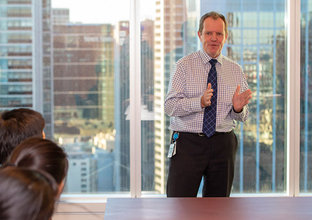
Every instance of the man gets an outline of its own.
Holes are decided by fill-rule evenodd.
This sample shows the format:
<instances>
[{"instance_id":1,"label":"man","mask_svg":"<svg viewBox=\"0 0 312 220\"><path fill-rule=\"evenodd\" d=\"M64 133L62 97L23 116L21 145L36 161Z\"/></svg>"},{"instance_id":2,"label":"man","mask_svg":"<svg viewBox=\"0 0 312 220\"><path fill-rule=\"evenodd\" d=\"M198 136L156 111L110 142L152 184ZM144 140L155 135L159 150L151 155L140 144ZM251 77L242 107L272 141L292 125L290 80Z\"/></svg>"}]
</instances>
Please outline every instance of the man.
<instances>
[{"instance_id":1,"label":"man","mask_svg":"<svg viewBox=\"0 0 312 220\"><path fill-rule=\"evenodd\" d=\"M10 111L4 111L0 116L0 164L3 164L7 158L16 146L24 140L30 137L37 137L46 138L43 130L45 125L45 121L40 113L30 109L22 108L14 109Z\"/></svg>"},{"instance_id":2,"label":"man","mask_svg":"<svg viewBox=\"0 0 312 220\"><path fill-rule=\"evenodd\" d=\"M171 143L168 154L170 164L167 185L167 197L196 197L202 177L204 177L202 196L206 197L230 196L234 173L234 166L237 147L237 139L233 131L236 121L246 121L248 114L248 104L253 95L249 89L241 67L236 63L221 54L223 46L228 36L227 23L223 15L216 12L209 12L201 17L198 33L203 49L186 56L177 62L176 69L170 81L169 89L165 101L165 111L170 117L170 128L173 132Z\"/></svg>"}]
</instances>

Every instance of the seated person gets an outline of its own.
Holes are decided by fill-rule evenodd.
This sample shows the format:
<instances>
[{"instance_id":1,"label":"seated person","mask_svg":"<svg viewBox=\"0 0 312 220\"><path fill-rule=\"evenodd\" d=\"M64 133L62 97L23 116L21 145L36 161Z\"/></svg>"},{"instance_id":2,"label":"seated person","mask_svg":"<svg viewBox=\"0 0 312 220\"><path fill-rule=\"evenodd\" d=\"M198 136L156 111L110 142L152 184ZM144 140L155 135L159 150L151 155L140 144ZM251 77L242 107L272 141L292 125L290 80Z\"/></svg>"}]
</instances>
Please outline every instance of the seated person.
<instances>
[{"instance_id":1,"label":"seated person","mask_svg":"<svg viewBox=\"0 0 312 220\"><path fill-rule=\"evenodd\" d=\"M15 220L19 219L28 220L49 220L53 214L55 202L55 199L57 188L55 181L49 174L39 171L15 167L7 167L0 170L0 220Z\"/></svg>"},{"instance_id":2,"label":"seated person","mask_svg":"<svg viewBox=\"0 0 312 220\"><path fill-rule=\"evenodd\" d=\"M4 167L9 166L13 166L34 169L38 170L42 170L50 174L55 180L59 187L58 194L58 198L62 192L64 186L65 178L67 174L68 166L68 161L67 156L63 149L55 143L50 140L40 138L36 137L32 137L22 141L19 145L15 147L8 159L6 163L3 164Z\"/></svg>"},{"instance_id":3,"label":"seated person","mask_svg":"<svg viewBox=\"0 0 312 220\"><path fill-rule=\"evenodd\" d=\"M0 116L0 165L3 164L12 151L19 143L27 138L34 136L44 138L45 136L43 131L45 124L44 119L40 113L33 110L24 108L19 108L21 109L16 109L9 111L3 112Z\"/></svg>"}]
</instances>

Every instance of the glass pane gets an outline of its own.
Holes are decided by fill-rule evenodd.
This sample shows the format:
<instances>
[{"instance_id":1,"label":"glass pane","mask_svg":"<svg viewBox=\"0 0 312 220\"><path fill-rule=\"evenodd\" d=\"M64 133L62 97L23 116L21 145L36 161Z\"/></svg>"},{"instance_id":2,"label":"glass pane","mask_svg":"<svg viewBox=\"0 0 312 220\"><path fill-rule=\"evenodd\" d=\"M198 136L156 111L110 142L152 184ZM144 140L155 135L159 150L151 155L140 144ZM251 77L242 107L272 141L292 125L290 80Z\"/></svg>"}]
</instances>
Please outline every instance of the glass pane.
<instances>
[{"instance_id":1,"label":"glass pane","mask_svg":"<svg viewBox=\"0 0 312 220\"><path fill-rule=\"evenodd\" d=\"M28 0L8 0L6 1L0 1L0 94L0 111L7 110L18 107L26 107L33 108L41 112L46 120L45 132L48 138L52 138L52 131L51 127L52 115L52 97L51 60L51 42L50 38L44 36L50 36L52 32L50 22L51 24L50 16L45 16L51 13L51 4L50 0L42 0L41 7L34 7L35 4ZM34 24L35 19L45 24L45 28ZM40 48L47 48L41 51Z\"/></svg>"},{"instance_id":2,"label":"glass pane","mask_svg":"<svg viewBox=\"0 0 312 220\"><path fill-rule=\"evenodd\" d=\"M311 140L311 103L312 105L311 94L312 90L311 81L312 74L310 66L311 60L311 32L312 10L312 0L301 0L301 59L301 80L300 84L301 88L300 113L301 113L300 120L301 129L300 134L301 138L300 139L300 193L311 193L312 189L312 178L311 173L312 169L311 162L312 151Z\"/></svg>"},{"instance_id":3,"label":"glass pane","mask_svg":"<svg viewBox=\"0 0 312 220\"><path fill-rule=\"evenodd\" d=\"M186 0L167 1L163 0L149 0L149 7L154 7L154 12L149 12L148 16L141 18L142 33L141 37L142 73L142 89L143 107L147 106L148 101L153 102L153 106L146 113L154 114L154 125L150 119L142 121L142 144L142 190L164 194L166 188L168 161L166 157L169 145L170 132L169 127L169 119L164 112L164 98L167 92L170 74L174 67L177 60L184 56L201 48L197 35L198 24L201 15L213 10L220 12L226 16L228 23L229 36L222 53L240 64L244 71L250 88L253 92L253 98L249 106L249 118L245 124L237 124L235 132L239 140L239 147L237 152L233 193L280 193L286 191L286 84L286 26L284 22L286 7L286 0L221 0L217 1L205 0L198 1ZM154 32L154 43L153 52L146 57L148 41L153 39L148 33ZM154 55L154 67L149 63ZM144 14L147 10L143 6L140 13ZM153 92L147 89L153 88Z\"/></svg>"},{"instance_id":4,"label":"glass pane","mask_svg":"<svg viewBox=\"0 0 312 220\"><path fill-rule=\"evenodd\" d=\"M197 48L196 22L197 17L196 10L199 1L186 1L182 0L168 1L151 0L147 1L141 1L141 59L142 103L143 103L142 122L142 190L151 193L160 193L164 195L167 176L168 163L167 154L170 133L168 129L169 125L169 119L164 113L164 106L163 101L167 90L170 77L170 72L174 66L176 61L181 58L186 54L196 50ZM184 15L191 14L187 17Z\"/></svg>"},{"instance_id":5,"label":"glass pane","mask_svg":"<svg viewBox=\"0 0 312 220\"><path fill-rule=\"evenodd\" d=\"M113 2L98 0L85 1L53 0L53 55L54 63L53 67L54 77L54 139L64 147L69 157L69 169L65 189L69 193L86 193L129 192L130 187L129 124L128 110L129 104L129 0L118 0Z\"/></svg>"},{"instance_id":6,"label":"glass pane","mask_svg":"<svg viewBox=\"0 0 312 220\"><path fill-rule=\"evenodd\" d=\"M141 5L141 52L141 101L142 105L141 112L141 152L142 170L141 168L142 176L142 191L154 191L155 186L154 179L156 170L155 169L155 158L157 153L155 149L156 143L154 128L155 124L154 117L155 114L154 109L154 88L155 84L154 73L154 45L155 33L154 29L155 23L154 24L155 16L155 1L154 0L150 1L140 1Z\"/></svg>"},{"instance_id":7,"label":"glass pane","mask_svg":"<svg viewBox=\"0 0 312 220\"><path fill-rule=\"evenodd\" d=\"M235 34L229 34L228 43L224 48L223 53L241 65L245 74L250 88L253 92L253 98L249 106L249 119L243 124L241 123L237 125L235 132L239 140L239 147L236 158L235 176L232 193L263 193L286 192L286 186L286 102L287 98L286 93L286 87L287 83L286 78L286 60L287 56L285 24L280 22L279 17L285 18L286 4L285 0L259 0L255 1L249 0L240 1L236 0L231 2L232 7L226 6L228 1L225 1L208 10L216 10L222 8L221 12L226 16L229 24L228 28L230 33L234 30ZM209 9L207 8L200 11L204 12Z\"/></svg>"}]
</instances>

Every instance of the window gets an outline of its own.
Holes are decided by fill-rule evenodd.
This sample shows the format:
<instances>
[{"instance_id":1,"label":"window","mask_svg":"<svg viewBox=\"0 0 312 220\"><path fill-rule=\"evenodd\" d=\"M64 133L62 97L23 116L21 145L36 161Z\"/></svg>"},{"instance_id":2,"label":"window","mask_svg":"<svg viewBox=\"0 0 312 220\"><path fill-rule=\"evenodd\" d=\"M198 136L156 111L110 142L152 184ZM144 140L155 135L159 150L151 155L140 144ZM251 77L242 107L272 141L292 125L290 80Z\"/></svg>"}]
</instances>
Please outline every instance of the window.
<instances>
[{"instance_id":1,"label":"window","mask_svg":"<svg viewBox=\"0 0 312 220\"><path fill-rule=\"evenodd\" d=\"M289 143L294 137L288 134L297 113L289 106L299 95L289 99L289 87L296 72L290 70L294 64L287 61L294 52L289 41L299 32L288 32L291 24L284 21L297 18L287 14L287 9L293 12L295 3L290 0L219 0L212 5L210 0L181 0L177 1L159 0L119 0L108 3L100 0L78 1L72 2L64 0L41 0L40 5L28 0L0 0L0 111L18 107L30 107L42 112L47 122L45 134L66 149L70 163L65 193L125 193L138 196L143 192L147 194L164 194L167 176L168 162L166 157L170 135L168 118L164 113L164 101L171 72L177 60L201 47L197 35L199 17L208 11L215 10L225 15L228 21L229 38L222 53L241 64L254 97L250 104L250 118L245 124L237 124L235 131L239 139L233 193L275 193L286 194L290 178L294 178L288 168L294 162L287 157L296 146ZM301 0L301 30L300 148L300 191L306 193L312 190L309 160L311 155L309 113L309 80L310 16L312 1Z\"/></svg>"},{"instance_id":2,"label":"window","mask_svg":"<svg viewBox=\"0 0 312 220\"><path fill-rule=\"evenodd\" d=\"M311 168L311 153L312 149L311 144L311 90L312 87L311 82L311 70L310 66L311 62L311 34L310 27L311 23L312 1L310 0L302 0L301 3L301 57L300 64L301 72L300 79L301 77L300 84L301 87L300 92L300 145L300 192L305 193L311 193L312 189Z\"/></svg>"},{"instance_id":3,"label":"window","mask_svg":"<svg viewBox=\"0 0 312 220\"><path fill-rule=\"evenodd\" d=\"M162 49L163 53L156 51L152 54L159 65L155 66L143 66L161 75L153 82L154 92L151 96L147 91L143 91L151 81L146 74L154 74L146 69L141 69L142 95L148 95L154 98L154 104L151 110L154 115L154 121L142 121L142 172L142 190L149 190L158 193L165 193L166 178L168 166L166 156L170 135L168 128L169 120L164 114L163 100L166 94L170 73L178 59L189 53L200 49L197 33L199 16L211 10L219 11L228 18L230 38L222 53L240 64L243 68L254 97L250 105L250 117L246 124L237 124L236 133L239 139L239 147L236 159L236 172L233 189L233 193L259 193L286 192L286 162L287 146L284 138L286 133L286 108L287 96L285 92L287 71L286 66L286 46L285 23L280 23L278 18L285 17L286 4L284 0L274 1L259 1L253 2L231 1L231 5L227 5L225 1L219 1L212 6L208 0L201 1L182 1L177 4L170 4L170 1L164 2L163 7L155 15L155 20L163 22L164 30L161 26L153 25L154 34L150 37L159 36L153 47ZM141 61L148 64L148 56L142 51L146 46L143 36L148 36L145 32L148 19L141 19L142 34L141 41ZM152 159L154 166L148 160L148 153L156 156ZM154 179L154 185L145 182L149 179ZM200 15L196 12L197 7L200 11Z\"/></svg>"}]
</instances>

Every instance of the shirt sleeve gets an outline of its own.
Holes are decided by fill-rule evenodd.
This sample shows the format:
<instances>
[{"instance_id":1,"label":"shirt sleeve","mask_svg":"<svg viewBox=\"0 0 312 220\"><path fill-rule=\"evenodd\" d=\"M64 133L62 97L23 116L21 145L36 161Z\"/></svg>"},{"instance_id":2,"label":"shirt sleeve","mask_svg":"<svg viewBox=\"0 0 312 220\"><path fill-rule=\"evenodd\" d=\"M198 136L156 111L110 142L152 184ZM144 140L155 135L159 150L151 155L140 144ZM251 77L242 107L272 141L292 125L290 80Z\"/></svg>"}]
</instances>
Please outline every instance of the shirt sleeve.
<instances>
[{"instance_id":1,"label":"shirt sleeve","mask_svg":"<svg viewBox=\"0 0 312 220\"><path fill-rule=\"evenodd\" d=\"M175 69L174 67L173 73L170 79L169 85L168 92L166 96L164 105L165 111L166 114L171 117L171 116L178 117L185 116L195 113L193 112L198 112L202 111L200 100L201 100L201 96L188 98L185 94L186 86L186 77L184 69L182 63L177 63Z\"/></svg>"},{"instance_id":2,"label":"shirt sleeve","mask_svg":"<svg viewBox=\"0 0 312 220\"><path fill-rule=\"evenodd\" d=\"M237 113L232 109L230 113L232 119L233 119L237 121L245 122L247 120L249 113L248 103L243 109L241 112ZM249 89L249 87L246 79L241 67L240 66L241 82L241 92L243 92Z\"/></svg>"}]
</instances>

